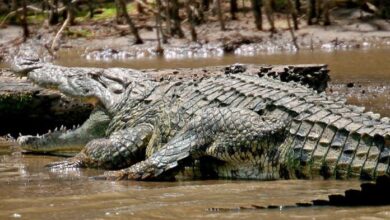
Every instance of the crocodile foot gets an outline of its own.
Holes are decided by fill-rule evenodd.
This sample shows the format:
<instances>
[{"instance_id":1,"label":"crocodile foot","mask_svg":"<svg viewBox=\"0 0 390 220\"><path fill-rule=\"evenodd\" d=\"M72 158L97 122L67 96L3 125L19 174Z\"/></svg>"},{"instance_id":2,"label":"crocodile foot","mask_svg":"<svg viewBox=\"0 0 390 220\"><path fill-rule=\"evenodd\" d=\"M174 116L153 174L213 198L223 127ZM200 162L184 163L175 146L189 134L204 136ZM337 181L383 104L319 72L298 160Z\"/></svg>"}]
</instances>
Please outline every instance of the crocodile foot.
<instances>
[{"instance_id":1,"label":"crocodile foot","mask_svg":"<svg viewBox=\"0 0 390 220\"><path fill-rule=\"evenodd\" d=\"M110 180L114 181L121 180L149 180L158 179L161 172L159 171L158 167L154 166L150 161L151 160L146 160L141 162L140 162L128 168L116 171L106 171L103 175L95 177L94 178L94 179L103 180Z\"/></svg>"}]
</instances>

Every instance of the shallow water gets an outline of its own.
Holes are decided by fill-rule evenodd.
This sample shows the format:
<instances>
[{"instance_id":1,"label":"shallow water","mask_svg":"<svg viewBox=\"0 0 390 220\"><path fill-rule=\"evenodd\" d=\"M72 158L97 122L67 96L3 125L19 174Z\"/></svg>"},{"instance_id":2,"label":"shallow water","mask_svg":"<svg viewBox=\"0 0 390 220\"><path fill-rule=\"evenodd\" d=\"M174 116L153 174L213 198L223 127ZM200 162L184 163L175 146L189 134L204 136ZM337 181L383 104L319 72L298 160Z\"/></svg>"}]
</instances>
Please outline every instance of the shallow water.
<instances>
[{"instance_id":1,"label":"shallow water","mask_svg":"<svg viewBox=\"0 0 390 220\"><path fill-rule=\"evenodd\" d=\"M25 219L217 219L379 219L390 219L390 206L350 208L323 207L319 208L301 208L280 210L256 210L217 212L208 211L209 208L224 208L249 207L253 205L287 205L299 202L308 202L314 199L324 199L329 194L340 193L349 188L359 188L360 183L356 181L312 180L296 180L265 182L255 181L229 181L221 180L166 182L137 182L129 181L115 182L90 180L88 177L100 174L104 171L82 169L61 171L49 170L43 166L50 162L60 160L60 157L24 155L11 150L9 146L3 144L0 148L0 219L20 218ZM85 66L145 68L161 68L194 67L229 64L238 62L247 63L285 64L304 63L326 63L330 66L333 83L332 88L336 91L342 91L350 95L350 102L364 105L385 115L390 115L389 99L390 73L390 49L374 49L369 50L326 52L315 52L305 51L295 54L258 55L254 57L238 57L230 56L221 58L190 60L166 60L162 59L128 60L104 62L81 59L73 52L63 52L58 63L69 66ZM353 82L357 85L352 90L345 87L347 82ZM362 90L366 90L362 95Z\"/></svg>"},{"instance_id":2,"label":"shallow water","mask_svg":"<svg viewBox=\"0 0 390 220\"><path fill-rule=\"evenodd\" d=\"M351 208L335 208L331 207L311 208L300 208L281 210L253 210L213 212L206 209L213 208L226 208L249 207L253 205L287 205L299 202L307 202L317 198L324 198L331 193L340 193L349 188L359 188L359 181L331 181L315 180L311 181L297 180L265 182L255 181L228 181L220 180L169 182L135 182L129 181L115 182L91 180L87 178L103 172L96 170L81 170L51 171L43 166L48 163L60 159L56 157L24 155L16 153L11 155L7 147L3 146L0 155L0 219L14 218L35 219L164 219L200 219L304 219L374 219L390 219L390 206Z\"/></svg>"}]
</instances>

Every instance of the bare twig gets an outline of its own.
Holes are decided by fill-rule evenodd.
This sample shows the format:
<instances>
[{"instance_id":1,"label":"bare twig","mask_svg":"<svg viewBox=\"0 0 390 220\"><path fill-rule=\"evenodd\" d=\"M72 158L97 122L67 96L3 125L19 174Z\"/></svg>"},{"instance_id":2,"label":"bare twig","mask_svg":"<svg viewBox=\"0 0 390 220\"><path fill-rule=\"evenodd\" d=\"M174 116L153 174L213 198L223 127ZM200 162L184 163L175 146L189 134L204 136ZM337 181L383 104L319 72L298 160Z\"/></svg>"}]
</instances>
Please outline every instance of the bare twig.
<instances>
[{"instance_id":1,"label":"bare twig","mask_svg":"<svg viewBox=\"0 0 390 220\"><path fill-rule=\"evenodd\" d=\"M62 33L65 28L69 25L71 17L68 12L66 20L63 23L63 24L57 33L52 42L52 44L50 48L51 51L55 51L57 48L57 42L61 36Z\"/></svg>"}]
</instances>

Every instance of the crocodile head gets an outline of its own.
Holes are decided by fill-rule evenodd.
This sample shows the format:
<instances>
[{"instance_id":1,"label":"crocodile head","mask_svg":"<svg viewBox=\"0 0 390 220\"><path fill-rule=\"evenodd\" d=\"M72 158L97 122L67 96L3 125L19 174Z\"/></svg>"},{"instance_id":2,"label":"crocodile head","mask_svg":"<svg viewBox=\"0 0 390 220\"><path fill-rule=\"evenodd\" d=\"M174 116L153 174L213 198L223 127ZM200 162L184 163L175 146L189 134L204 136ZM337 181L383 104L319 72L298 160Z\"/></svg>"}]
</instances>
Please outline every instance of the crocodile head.
<instances>
[{"instance_id":1,"label":"crocodile head","mask_svg":"<svg viewBox=\"0 0 390 220\"><path fill-rule=\"evenodd\" d=\"M112 112L115 105L122 100L126 92L134 83L146 80L145 74L135 70L116 68L105 69L97 68L80 68L76 67L72 68L67 68L47 63L41 62L41 60L33 58L22 58L18 57L14 59L12 66L12 70L17 74L21 76L26 76L35 83L42 87L61 91L65 95L80 99L87 102L95 104L101 104L108 112Z\"/></svg>"},{"instance_id":2,"label":"crocodile head","mask_svg":"<svg viewBox=\"0 0 390 220\"><path fill-rule=\"evenodd\" d=\"M79 128L67 130L68 129L59 129L44 135L30 136L23 136L18 138L18 142L25 151L41 153L44 152L58 151L62 148L68 148L71 144L71 149L80 149L89 141L93 139L105 136L106 130L110 121L115 114L116 105L124 101L128 101L127 97L133 93L137 93L130 91L137 86L133 86L141 81L148 81L143 73L133 70L117 68L106 69L94 68L67 68L43 62L40 59L19 57L14 59L12 66L12 70L17 74L21 76L27 76L28 79L42 87L58 90L68 96L76 98L86 102L93 103L98 110L96 114L91 114L90 118Z\"/></svg>"}]
</instances>

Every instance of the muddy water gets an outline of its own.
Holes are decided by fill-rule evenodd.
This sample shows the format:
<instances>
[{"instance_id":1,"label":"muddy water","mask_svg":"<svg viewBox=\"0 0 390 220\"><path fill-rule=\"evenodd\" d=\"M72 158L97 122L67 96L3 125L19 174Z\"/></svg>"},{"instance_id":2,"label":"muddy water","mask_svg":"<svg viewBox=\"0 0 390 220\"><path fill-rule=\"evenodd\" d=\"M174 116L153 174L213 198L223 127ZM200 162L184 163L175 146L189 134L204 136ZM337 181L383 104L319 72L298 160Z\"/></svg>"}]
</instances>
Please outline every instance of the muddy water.
<instances>
[{"instance_id":1,"label":"muddy water","mask_svg":"<svg viewBox=\"0 0 390 220\"><path fill-rule=\"evenodd\" d=\"M80 56L80 52L74 50L62 51L59 58L58 64L69 66L119 67L123 67L139 69L152 68L160 69L165 68L179 68L224 65L235 63L272 64L284 64L321 63L328 64L331 71L332 80L335 82L365 81L363 82L390 82L390 48L384 48L385 49L354 50L334 51L330 52L322 51L302 51L298 53L286 53L264 54L259 54L252 56L226 56L213 58L195 59L164 59L155 58L115 60L88 60Z\"/></svg>"},{"instance_id":2,"label":"muddy water","mask_svg":"<svg viewBox=\"0 0 390 220\"><path fill-rule=\"evenodd\" d=\"M43 167L47 163L62 159L57 157L26 155L21 155L4 143L0 148L0 219L20 218L25 219L238 219L390 219L390 206L350 208L335 208L331 207L291 209L287 210L262 210L215 212L206 211L210 208L233 208L242 206L280 204L288 205L298 202L308 202L313 199L324 198L329 194L340 193L349 188L359 188L359 181L324 181L320 180L308 181L293 180L268 182L211 180L204 181L160 182L126 182L92 181L88 177L102 174L102 171L81 169L61 171L49 170ZM331 75L334 83L331 89L344 92L354 98L349 101L367 105L365 106L389 115L390 57L390 50L385 50L322 52L302 52L298 54L260 55L253 57L229 57L210 59L188 60L134 60L103 62L87 61L79 58L73 53L63 53L59 63L70 66L117 66L135 68L157 68L196 67L210 65L220 65L238 62L246 63L289 64L300 63L328 63L332 71ZM344 85L349 82L355 83L354 88L348 88Z\"/></svg>"},{"instance_id":3,"label":"muddy water","mask_svg":"<svg viewBox=\"0 0 390 220\"><path fill-rule=\"evenodd\" d=\"M89 180L88 176L100 175L101 171L93 170L81 170L51 171L43 167L45 164L60 159L55 157L40 157L29 155L11 154L4 146L0 158L0 219L16 218L31 219L202 219L234 219L238 218L247 219L338 219L390 219L390 207L334 208L329 207L288 209L284 210L257 210L216 212L208 211L209 208L225 208L250 207L251 205L290 204L297 202L307 202L315 198L325 198L328 193L339 193L348 188L358 188L359 182L355 181L325 181L317 180L311 181L297 180L268 182L250 181L226 181L220 180L173 182L114 182Z\"/></svg>"}]
</instances>

